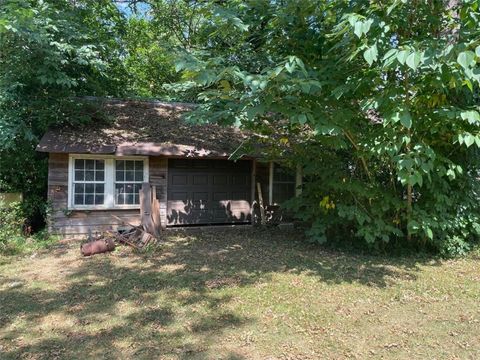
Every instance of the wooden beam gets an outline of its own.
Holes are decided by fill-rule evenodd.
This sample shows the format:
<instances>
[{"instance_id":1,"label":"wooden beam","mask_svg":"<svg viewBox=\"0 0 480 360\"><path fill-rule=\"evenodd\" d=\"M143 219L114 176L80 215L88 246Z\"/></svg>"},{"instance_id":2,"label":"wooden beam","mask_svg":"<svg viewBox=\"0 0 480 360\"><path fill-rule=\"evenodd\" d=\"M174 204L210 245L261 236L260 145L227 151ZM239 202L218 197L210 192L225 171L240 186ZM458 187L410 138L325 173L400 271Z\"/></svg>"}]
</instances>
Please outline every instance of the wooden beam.
<instances>
[{"instance_id":1,"label":"wooden beam","mask_svg":"<svg viewBox=\"0 0 480 360\"><path fill-rule=\"evenodd\" d=\"M269 189L268 187L269 195L268 197L269 205L273 205L273 185L274 167L274 162L272 161L270 161L269 166Z\"/></svg>"},{"instance_id":2,"label":"wooden beam","mask_svg":"<svg viewBox=\"0 0 480 360\"><path fill-rule=\"evenodd\" d=\"M147 232L151 234L155 234L155 227L154 223L152 219L152 205L151 198L152 200L151 188L150 183L144 182L140 191L140 208L141 222Z\"/></svg>"},{"instance_id":3,"label":"wooden beam","mask_svg":"<svg viewBox=\"0 0 480 360\"><path fill-rule=\"evenodd\" d=\"M253 206L253 204L255 200L255 193L256 175L256 168L257 164L255 159L253 159L252 162L251 182L251 203ZM253 211L253 207L252 207L252 211Z\"/></svg>"},{"instance_id":4,"label":"wooden beam","mask_svg":"<svg viewBox=\"0 0 480 360\"><path fill-rule=\"evenodd\" d=\"M261 187L261 185L258 181L257 186L257 187L259 199L260 214L261 220L261 225L265 225L266 223L265 209L264 208L263 197Z\"/></svg>"}]
</instances>

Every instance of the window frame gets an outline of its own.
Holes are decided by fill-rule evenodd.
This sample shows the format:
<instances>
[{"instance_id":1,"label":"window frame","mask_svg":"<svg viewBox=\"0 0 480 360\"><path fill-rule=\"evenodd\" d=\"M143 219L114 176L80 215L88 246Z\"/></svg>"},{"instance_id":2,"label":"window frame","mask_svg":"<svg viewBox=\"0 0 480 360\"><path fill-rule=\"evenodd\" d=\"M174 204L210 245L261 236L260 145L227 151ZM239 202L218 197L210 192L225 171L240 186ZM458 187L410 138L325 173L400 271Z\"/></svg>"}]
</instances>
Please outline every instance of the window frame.
<instances>
[{"instance_id":1,"label":"window frame","mask_svg":"<svg viewBox=\"0 0 480 360\"><path fill-rule=\"evenodd\" d=\"M145 183L149 181L149 156L124 156L83 154L69 154L68 171L68 210L95 210L124 209L140 209L140 204L129 204L115 205L115 170L116 172L115 163L116 160L139 160L143 161L143 177ZM104 160L105 164L104 183L104 205L74 205L74 163L76 159L83 159L87 160L91 159L96 160Z\"/></svg>"},{"instance_id":2,"label":"window frame","mask_svg":"<svg viewBox=\"0 0 480 360\"><path fill-rule=\"evenodd\" d=\"M286 184L294 186L294 193L292 198L299 195L298 188L301 184L301 175L299 174L300 168L297 166L295 170L292 175L293 175L293 179L290 181L282 181L274 180L274 172L276 166L282 166L281 164L271 161L269 164L269 205L278 205L282 204L276 201L275 202L274 186L276 184Z\"/></svg>"},{"instance_id":3,"label":"window frame","mask_svg":"<svg viewBox=\"0 0 480 360\"><path fill-rule=\"evenodd\" d=\"M114 174L113 178L114 182L113 186L114 196L114 206L135 206L139 207L139 203L137 204L118 204L117 201L117 191L116 193L117 184L123 184L124 186L128 184L139 185L141 186L145 181L145 167L146 165L144 159L121 159L117 158L113 160L114 166ZM119 171L117 167L117 161L134 161L142 162L143 172L143 180L139 181L135 180L135 173L137 172L134 168L134 180L129 181L125 180L121 181L117 179L117 172ZM122 169L125 175L128 170ZM140 193L138 197L140 198Z\"/></svg>"}]
</instances>

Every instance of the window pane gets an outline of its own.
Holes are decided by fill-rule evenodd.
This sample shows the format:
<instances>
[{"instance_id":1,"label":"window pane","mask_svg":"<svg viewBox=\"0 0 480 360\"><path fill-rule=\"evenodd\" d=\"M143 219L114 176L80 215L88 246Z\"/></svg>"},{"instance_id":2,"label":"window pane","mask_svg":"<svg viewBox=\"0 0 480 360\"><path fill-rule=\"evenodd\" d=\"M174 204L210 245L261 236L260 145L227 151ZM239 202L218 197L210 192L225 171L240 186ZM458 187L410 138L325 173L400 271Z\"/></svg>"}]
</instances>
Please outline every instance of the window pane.
<instances>
[{"instance_id":1,"label":"window pane","mask_svg":"<svg viewBox=\"0 0 480 360\"><path fill-rule=\"evenodd\" d=\"M132 160L129 160L125 161L125 170L134 170L134 161Z\"/></svg>"},{"instance_id":2,"label":"window pane","mask_svg":"<svg viewBox=\"0 0 480 360\"><path fill-rule=\"evenodd\" d=\"M104 170L104 160L96 160L96 165L95 163L96 170Z\"/></svg>"},{"instance_id":3,"label":"window pane","mask_svg":"<svg viewBox=\"0 0 480 360\"><path fill-rule=\"evenodd\" d=\"M125 181L125 173L122 171L118 171L117 169L116 174L116 181Z\"/></svg>"},{"instance_id":4,"label":"window pane","mask_svg":"<svg viewBox=\"0 0 480 360\"><path fill-rule=\"evenodd\" d=\"M293 171L293 170L281 166L277 164L274 164L274 170L273 179L274 181L285 182L295 182L295 175Z\"/></svg>"},{"instance_id":5,"label":"window pane","mask_svg":"<svg viewBox=\"0 0 480 360\"><path fill-rule=\"evenodd\" d=\"M143 161L135 161L135 170L138 171L142 171L143 173Z\"/></svg>"},{"instance_id":6,"label":"window pane","mask_svg":"<svg viewBox=\"0 0 480 360\"><path fill-rule=\"evenodd\" d=\"M103 205L104 203L104 195L97 195L96 193L95 198L95 204L98 205Z\"/></svg>"},{"instance_id":7,"label":"window pane","mask_svg":"<svg viewBox=\"0 0 480 360\"><path fill-rule=\"evenodd\" d=\"M132 194L127 194L126 197L126 204L134 204L134 195Z\"/></svg>"},{"instance_id":8,"label":"window pane","mask_svg":"<svg viewBox=\"0 0 480 360\"><path fill-rule=\"evenodd\" d=\"M120 205L126 204L125 203L125 194L121 193L119 194L117 194L117 196L116 203Z\"/></svg>"},{"instance_id":9,"label":"window pane","mask_svg":"<svg viewBox=\"0 0 480 360\"><path fill-rule=\"evenodd\" d=\"M83 194L85 191L85 187L84 189L85 185L83 184L75 184L74 187L74 193L77 194Z\"/></svg>"},{"instance_id":10,"label":"window pane","mask_svg":"<svg viewBox=\"0 0 480 360\"><path fill-rule=\"evenodd\" d=\"M143 171L135 171L135 181L143 182Z\"/></svg>"},{"instance_id":11,"label":"window pane","mask_svg":"<svg viewBox=\"0 0 480 360\"><path fill-rule=\"evenodd\" d=\"M82 170L75 170L75 176L74 181L83 181L84 179L84 171Z\"/></svg>"},{"instance_id":12,"label":"window pane","mask_svg":"<svg viewBox=\"0 0 480 360\"><path fill-rule=\"evenodd\" d=\"M95 166L95 160L85 160L85 168L88 170L94 170Z\"/></svg>"},{"instance_id":13,"label":"window pane","mask_svg":"<svg viewBox=\"0 0 480 360\"><path fill-rule=\"evenodd\" d=\"M95 193L98 194L103 194L104 192L104 184L96 184L95 187Z\"/></svg>"},{"instance_id":14,"label":"window pane","mask_svg":"<svg viewBox=\"0 0 480 360\"><path fill-rule=\"evenodd\" d=\"M125 171L125 181L134 181L134 171Z\"/></svg>"},{"instance_id":15,"label":"window pane","mask_svg":"<svg viewBox=\"0 0 480 360\"><path fill-rule=\"evenodd\" d=\"M85 193L94 193L94 186L96 185L92 184L85 184Z\"/></svg>"},{"instance_id":16,"label":"window pane","mask_svg":"<svg viewBox=\"0 0 480 360\"><path fill-rule=\"evenodd\" d=\"M85 171L85 181L94 181L94 171Z\"/></svg>"},{"instance_id":17,"label":"window pane","mask_svg":"<svg viewBox=\"0 0 480 360\"><path fill-rule=\"evenodd\" d=\"M117 172L119 170L124 170L125 168L125 161L123 160L117 160L116 163L116 168Z\"/></svg>"},{"instance_id":18,"label":"window pane","mask_svg":"<svg viewBox=\"0 0 480 360\"><path fill-rule=\"evenodd\" d=\"M94 195L92 194L86 194L85 197L85 205L94 205Z\"/></svg>"},{"instance_id":19,"label":"window pane","mask_svg":"<svg viewBox=\"0 0 480 360\"><path fill-rule=\"evenodd\" d=\"M103 170L99 171L97 170L95 173L95 181L104 181L104 172Z\"/></svg>"},{"instance_id":20,"label":"window pane","mask_svg":"<svg viewBox=\"0 0 480 360\"><path fill-rule=\"evenodd\" d=\"M74 205L83 205L83 201L84 197L83 194L76 194L74 197Z\"/></svg>"},{"instance_id":21,"label":"window pane","mask_svg":"<svg viewBox=\"0 0 480 360\"><path fill-rule=\"evenodd\" d=\"M130 205L139 204L139 191L142 184L128 183L124 183L120 184L116 184L115 188L116 190L116 204L121 205L126 204Z\"/></svg>"},{"instance_id":22,"label":"window pane","mask_svg":"<svg viewBox=\"0 0 480 360\"><path fill-rule=\"evenodd\" d=\"M75 159L75 163L74 167L77 171L77 169L82 170L85 168L85 161L82 159Z\"/></svg>"}]
</instances>

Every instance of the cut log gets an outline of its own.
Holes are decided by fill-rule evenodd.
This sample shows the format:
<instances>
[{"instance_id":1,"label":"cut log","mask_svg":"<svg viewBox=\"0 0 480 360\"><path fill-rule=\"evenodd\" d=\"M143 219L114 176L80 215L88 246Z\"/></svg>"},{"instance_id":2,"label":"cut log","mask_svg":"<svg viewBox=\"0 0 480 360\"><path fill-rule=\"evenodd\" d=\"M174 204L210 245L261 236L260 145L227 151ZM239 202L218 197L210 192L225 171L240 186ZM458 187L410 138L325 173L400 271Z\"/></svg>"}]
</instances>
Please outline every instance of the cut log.
<instances>
[{"instance_id":1,"label":"cut log","mask_svg":"<svg viewBox=\"0 0 480 360\"><path fill-rule=\"evenodd\" d=\"M107 252L112 251L115 249L115 244L112 238L104 238L104 239L100 239L95 241L93 241L86 243L81 246L81 252L83 256L89 256L93 255Z\"/></svg>"}]
</instances>

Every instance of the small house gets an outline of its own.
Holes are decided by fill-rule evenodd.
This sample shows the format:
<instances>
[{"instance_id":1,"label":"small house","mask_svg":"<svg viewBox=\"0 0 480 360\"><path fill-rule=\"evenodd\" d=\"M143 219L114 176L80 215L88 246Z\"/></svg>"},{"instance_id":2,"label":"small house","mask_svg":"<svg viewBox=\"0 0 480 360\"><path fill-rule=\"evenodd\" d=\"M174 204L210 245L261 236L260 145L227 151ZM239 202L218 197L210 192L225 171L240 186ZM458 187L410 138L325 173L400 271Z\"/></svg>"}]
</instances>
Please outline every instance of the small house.
<instances>
[{"instance_id":1,"label":"small house","mask_svg":"<svg viewBox=\"0 0 480 360\"><path fill-rule=\"evenodd\" d=\"M100 106L107 119L96 121L80 126L52 129L45 134L37 147L37 151L49 153L48 180L48 199L52 208L48 222L50 231L68 237L76 237L109 229L117 229L126 223L135 224L140 223L140 190L143 183L148 182L154 190L160 206L160 222L163 227L232 224L250 224L252 220L252 205L258 196L256 183L260 183L265 203L273 204L293 196L300 177L286 172L274 163L258 161L255 157L246 155L235 161L229 160L230 156L248 137L236 128L219 126L214 124L189 124L183 120L182 114L192 109L190 104L121 100L104 100Z\"/></svg>"}]
</instances>

